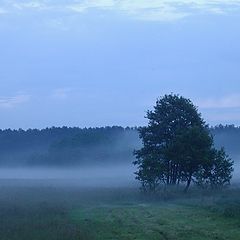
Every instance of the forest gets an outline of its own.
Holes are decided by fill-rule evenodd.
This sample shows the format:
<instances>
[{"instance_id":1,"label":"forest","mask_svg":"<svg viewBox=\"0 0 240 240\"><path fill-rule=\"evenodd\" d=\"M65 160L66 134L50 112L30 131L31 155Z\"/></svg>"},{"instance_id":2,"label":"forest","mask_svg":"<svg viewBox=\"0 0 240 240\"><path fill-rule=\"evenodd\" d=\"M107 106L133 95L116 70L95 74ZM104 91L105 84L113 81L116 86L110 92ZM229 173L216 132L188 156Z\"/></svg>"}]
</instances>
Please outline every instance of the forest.
<instances>
[{"instance_id":1,"label":"forest","mask_svg":"<svg viewBox=\"0 0 240 240\"><path fill-rule=\"evenodd\" d=\"M14 130L8 129L4 130L0 130L0 165L7 167L27 167L52 166L56 167L67 166L79 166L90 165L99 166L107 164L131 164L134 159L133 151L141 147L141 143L138 132L138 127L127 127L113 126L111 127L90 128L66 127L54 127L43 129ZM220 125L209 128L213 136L215 145L218 148L223 147L233 160L237 163L240 155L240 150L239 146L240 138L240 127L232 125Z\"/></svg>"}]
</instances>

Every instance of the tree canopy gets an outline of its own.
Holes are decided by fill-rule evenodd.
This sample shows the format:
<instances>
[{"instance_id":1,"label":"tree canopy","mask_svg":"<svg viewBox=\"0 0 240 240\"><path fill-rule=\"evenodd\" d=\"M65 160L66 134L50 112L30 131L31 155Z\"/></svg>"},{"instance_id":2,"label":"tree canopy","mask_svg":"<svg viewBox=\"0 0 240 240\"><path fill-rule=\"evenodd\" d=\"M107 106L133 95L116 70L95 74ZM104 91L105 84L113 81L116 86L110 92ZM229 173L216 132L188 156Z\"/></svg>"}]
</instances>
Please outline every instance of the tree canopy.
<instances>
[{"instance_id":1,"label":"tree canopy","mask_svg":"<svg viewBox=\"0 0 240 240\"><path fill-rule=\"evenodd\" d=\"M135 177L142 183L142 188L146 191L151 191L155 192L161 185L177 185L182 183L186 183L186 192L193 180L199 185L206 184L223 186L230 183L233 162L226 155L224 149L218 150L214 148L213 137L212 137L208 126L203 119L197 108L190 100L178 95L170 94L163 97L157 100L154 110L147 112L147 117L149 121L148 126L139 128L139 135L142 140L143 146L140 150L135 151L136 161L133 163L139 167ZM220 171L224 165L224 170Z\"/></svg>"}]
</instances>

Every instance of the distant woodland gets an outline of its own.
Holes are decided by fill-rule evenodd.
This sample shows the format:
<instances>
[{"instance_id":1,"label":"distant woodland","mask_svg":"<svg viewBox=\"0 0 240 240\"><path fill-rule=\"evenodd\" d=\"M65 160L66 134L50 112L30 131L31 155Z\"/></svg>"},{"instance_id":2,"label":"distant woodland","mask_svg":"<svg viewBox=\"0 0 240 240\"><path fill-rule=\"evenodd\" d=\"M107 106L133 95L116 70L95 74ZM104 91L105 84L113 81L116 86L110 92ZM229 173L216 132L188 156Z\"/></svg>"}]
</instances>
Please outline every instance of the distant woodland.
<instances>
[{"instance_id":1,"label":"distant woodland","mask_svg":"<svg viewBox=\"0 0 240 240\"><path fill-rule=\"evenodd\" d=\"M85 128L53 127L40 130L36 129L22 130L23 129L15 130L8 129L4 130L0 130L0 165L8 167L17 167L54 166L65 166L90 165L121 164L130 164L134 160L133 151L141 147L141 142L139 138L137 128L126 128L114 126L113 127L91 128ZM240 156L240 128L233 125L211 127L211 131L217 148L225 147L226 151L234 160Z\"/></svg>"}]
</instances>

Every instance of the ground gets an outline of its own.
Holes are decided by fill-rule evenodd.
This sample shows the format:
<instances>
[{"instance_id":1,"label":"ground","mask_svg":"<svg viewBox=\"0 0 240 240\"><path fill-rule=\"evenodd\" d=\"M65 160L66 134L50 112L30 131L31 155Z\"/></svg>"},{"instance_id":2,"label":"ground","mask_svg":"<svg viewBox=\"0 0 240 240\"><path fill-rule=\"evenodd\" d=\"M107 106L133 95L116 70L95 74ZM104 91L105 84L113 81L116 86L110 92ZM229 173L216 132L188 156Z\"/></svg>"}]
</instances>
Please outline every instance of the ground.
<instances>
[{"instance_id":1,"label":"ground","mask_svg":"<svg viewBox=\"0 0 240 240\"><path fill-rule=\"evenodd\" d=\"M7 240L86 240L130 240L134 239L139 240L159 240L163 239L176 240L186 239L193 240L209 239L228 240L240 240L240 188L230 189L215 193L209 192L203 193L190 192L188 195L180 194L173 194L164 199L152 198L147 197L140 194L137 189L129 188L119 188L85 189L76 187L47 185L42 186L41 184L26 186L23 184L20 186L1 184L0 207L0 240Z\"/></svg>"}]
</instances>

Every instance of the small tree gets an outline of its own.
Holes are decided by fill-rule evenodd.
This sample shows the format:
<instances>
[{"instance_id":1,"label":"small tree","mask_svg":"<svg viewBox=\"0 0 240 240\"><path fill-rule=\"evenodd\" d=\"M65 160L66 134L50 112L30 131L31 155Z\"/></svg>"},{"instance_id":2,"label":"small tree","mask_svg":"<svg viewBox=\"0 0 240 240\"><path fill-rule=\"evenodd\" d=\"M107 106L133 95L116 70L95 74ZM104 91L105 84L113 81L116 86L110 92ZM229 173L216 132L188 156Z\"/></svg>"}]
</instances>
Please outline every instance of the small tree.
<instances>
[{"instance_id":1,"label":"small tree","mask_svg":"<svg viewBox=\"0 0 240 240\"><path fill-rule=\"evenodd\" d=\"M213 139L206 124L197 109L190 100L177 95L170 94L158 99L153 111L147 111L147 117L149 120L148 126L140 128L139 132L143 145L142 149L135 151L136 161L133 163L139 167L135 177L142 183L142 188L146 191L156 191L160 185L174 185L182 183L186 183L185 191L187 191L192 181L199 182L204 179L213 183L213 181L218 185L231 179L232 165L230 159L226 158L224 150L218 151L213 148ZM220 166L226 166L224 170L220 172Z\"/></svg>"}]
</instances>

